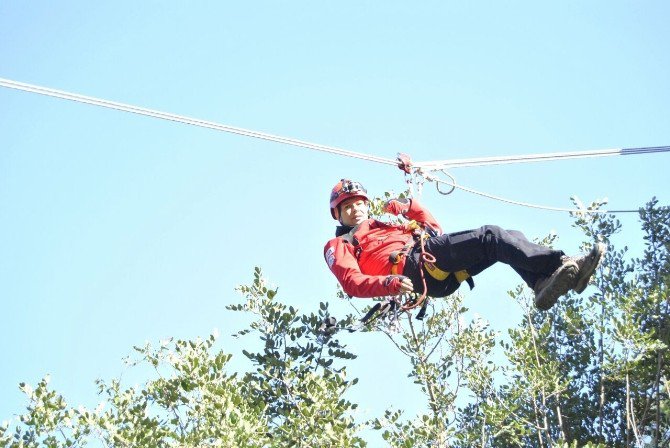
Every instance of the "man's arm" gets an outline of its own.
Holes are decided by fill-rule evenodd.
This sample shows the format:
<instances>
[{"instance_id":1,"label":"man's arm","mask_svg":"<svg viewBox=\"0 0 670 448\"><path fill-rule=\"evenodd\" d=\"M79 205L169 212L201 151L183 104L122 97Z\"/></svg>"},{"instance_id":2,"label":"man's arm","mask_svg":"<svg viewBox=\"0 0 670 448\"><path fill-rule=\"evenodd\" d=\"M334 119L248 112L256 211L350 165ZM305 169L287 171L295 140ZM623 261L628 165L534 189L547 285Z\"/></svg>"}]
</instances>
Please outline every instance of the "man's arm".
<instances>
[{"instance_id":1,"label":"man's arm","mask_svg":"<svg viewBox=\"0 0 670 448\"><path fill-rule=\"evenodd\" d=\"M341 238L335 238L327 243L324 249L324 257L329 267L338 280L346 294L357 297L366 298L395 295L412 290L411 281L406 277L397 275L379 276L372 276L364 274L360 271L357 260L353 252L353 246Z\"/></svg>"},{"instance_id":2,"label":"man's arm","mask_svg":"<svg viewBox=\"0 0 670 448\"><path fill-rule=\"evenodd\" d=\"M414 199L400 198L402 199L392 199L385 204L384 210L389 213L396 215L402 214L404 216L408 219L417 221L426 225L438 235L442 233L441 227L437 221L427 209L420 204L418 200Z\"/></svg>"}]
</instances>

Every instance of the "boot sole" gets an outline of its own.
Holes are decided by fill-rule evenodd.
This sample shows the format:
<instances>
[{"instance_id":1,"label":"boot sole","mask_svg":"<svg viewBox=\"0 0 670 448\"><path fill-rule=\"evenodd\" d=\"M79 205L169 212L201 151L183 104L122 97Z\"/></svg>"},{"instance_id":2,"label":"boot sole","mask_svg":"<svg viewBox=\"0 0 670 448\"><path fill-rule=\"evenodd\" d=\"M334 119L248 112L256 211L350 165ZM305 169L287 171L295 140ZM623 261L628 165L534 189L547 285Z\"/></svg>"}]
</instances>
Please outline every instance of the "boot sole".
<instances>
[{"instance_id":1,"label":"boot sole","mask_svg":"<svg viewBox=\"0 0 670 448\"><path fill-rule=\"evenodd\" d=\"M581 294L586 288L591 277L597 268L602 257L606 250L605 244L601 243L596 243L592 249L590 254L595 254L593 260L589 265L584 267L584 272L578 272L579 277L573 289L576 293Z\"/></svg>"},{"instance_id":2,"label":"boot sole","mask_svg":"<svg viewBox=\"0 0 670 448\"><path fill-rule=\"evenodd\" d=\"M578 266L573 263L562 266L561 270L553 280L552 283L543 288L535 298L535 306L539 309L545 311L551 308L557 302L558 298L570 291L571 287L578 272Z\"/></svg>"}]
</instances>

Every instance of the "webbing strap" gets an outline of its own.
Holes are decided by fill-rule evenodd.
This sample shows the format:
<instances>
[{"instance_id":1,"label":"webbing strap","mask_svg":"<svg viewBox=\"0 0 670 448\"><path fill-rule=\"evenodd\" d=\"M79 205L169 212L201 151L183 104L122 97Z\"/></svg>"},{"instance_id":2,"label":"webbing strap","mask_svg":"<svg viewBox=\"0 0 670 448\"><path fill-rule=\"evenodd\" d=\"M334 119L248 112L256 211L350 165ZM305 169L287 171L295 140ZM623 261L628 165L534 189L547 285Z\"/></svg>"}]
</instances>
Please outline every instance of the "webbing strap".
<instances>
[{"instance_id":1,"label":"webbing strap","mask_svg":"<svg viewBox=\"0 0 670 448\"><path fill-rule=\"evenodd\" d=\"M459 284L466 281L470 287L470 289L474 288L474 282L467 270L462 270L454 272L450 272L444 271L439 268L433 263L424 262L424 266L429 275L438 281L442 281L446 280L449 276L453 274Z\"/></svg>"},{"instance_id":2,"label":"webbing strap","mask_svg":"<svg viewBox=\"0 0 670 448\"><path fill-rule=\"evenodd\" d=\"M356 324L350 327L346 327L348 331L353 333L359 330L369 323L370 323L388 314L389 312L396 311L398 307L398 303L394 300L389 299L382 302L377 302Z\"/></svg>"}]
</instances>

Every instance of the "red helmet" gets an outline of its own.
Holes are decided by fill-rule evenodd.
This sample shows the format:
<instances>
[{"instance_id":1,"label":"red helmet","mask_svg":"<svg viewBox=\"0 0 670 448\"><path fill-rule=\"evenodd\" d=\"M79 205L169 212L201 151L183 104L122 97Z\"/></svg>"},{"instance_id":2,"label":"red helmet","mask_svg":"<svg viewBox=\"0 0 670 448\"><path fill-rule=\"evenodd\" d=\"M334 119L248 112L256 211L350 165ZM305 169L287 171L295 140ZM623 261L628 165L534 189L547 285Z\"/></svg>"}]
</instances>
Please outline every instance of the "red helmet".
<instances>
[{"instance_id":1,"label":"red helmet","mask_svg":"<svg viewBox=\"0 0 670 448\"><path fill-rule=\"evenodd\" d=\"M333 188L330 195L330 211L333 219L337 219L335 213L335 209L344 201L350 198L356 197L360 197L368 201L367 191L363 185L357 182L346 179L341 179Z\"/></svg>"}]
</instances>

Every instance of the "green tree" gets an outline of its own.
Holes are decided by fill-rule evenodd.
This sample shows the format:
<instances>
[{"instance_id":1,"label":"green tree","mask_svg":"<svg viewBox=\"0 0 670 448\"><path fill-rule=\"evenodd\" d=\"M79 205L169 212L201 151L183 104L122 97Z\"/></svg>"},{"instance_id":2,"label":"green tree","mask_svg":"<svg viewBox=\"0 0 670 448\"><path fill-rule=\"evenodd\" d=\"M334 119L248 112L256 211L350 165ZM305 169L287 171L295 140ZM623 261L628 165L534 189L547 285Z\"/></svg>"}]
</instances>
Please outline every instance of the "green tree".
<instances>
[{"instance_id":1,"label":"green tree","mask_svg":"<svg viewBox=\"0 0 670 448\"><path fill-rule=\"evenodd\" d=\"M670 211L653 200L640 213L646 246L643 260L626 260L627 248L617 249L612 240L622 227L614 216L600 213L582 213L575 215L575 226L585 235L583 250L588 250L595 241L607 242L609 249L589 295L567 295L549 312L537 312L532 305L532 293L523 285L509 292L525 312L518 327L509 330L509 340L501 341L508 363L491 365L493 334L487 331L486 323L464 325L459 310L461 300L457 295L433 302L433 319L429 319L418 329L410 317L396 347L410 358L411 375L426 393L428 413L407 419L397 410L373 422L391 446L495 446L526 447L565 446L667 446L670 442L667 347L670 334L667 288ZM592 211L599 210L603 202L595 202L587 208ZM543 240L542 244L553 245L554 237ZM431 355L439 353L432 362Z\"/></svg>"},{"instance_id":2,"label":"green tree","mask_svg":"<svg viewBox=\"0 0 670 448\"><path fill-rule=\"evenodd\" d=\"M667 351L670 337L670 207L659 207L655 198L639 211L646 247L641 259L629 260L626 247L616 248L614 242L622 224L608 214L577 214L574 225L584 234L584 249L599 240L610 246L588 295L567 295L549 313L535 310L530 290L521 285L508 293L524 311L518 324L502 339L482 318L468 319L461 295L430 300L426 318L419 321L413 313L393 313L371 323L361 331L381 331L389 337L388 350L398 350L406 356L408 377L419 386L425 410L414 416L392 409L363 423L354 421L355 405L347 394L357 381L346 377L346 363L356 357L339 342L336 332L320 333L321 322L330 317L327 303L321 303L316 313L303 314L278 300L278 289L269 287L259 268L255 270L252 283L237 288L243 301L227 308L251 319L236 335L252 368L244 372L229 372L230 355L215 348L216 338L169 341L135 348L136 358L129 366L153 373L141 387L125 387L120 379L96 382L102 403L94 409L68 406L63 397L49 388L47 376L34 387L19 385L29 401L26 411L17 421L0 429L0 447L158 446L313 447L322 446L355 447L367 445L360 435L363 428L376 429L390 447L661 447L670 445L670 374ZM355 319L348 315L333 330L350 327ZM372 202L372 210L378 214L387 195ZM554 245L553 236L540 243ZM589 208L598 209L603 203L593 203Z\"/></svg>"},{"instance_id":3,"label":"green tree","mask_svg":"<svg viewBox=\"0 0 670 448\"><path fill-rule=\"evenodd\" d=\"M35 389L22 383L21 388L29 400L27 410L13 430L8 425L0 430L0 447L80 447L85 445L124 447L150 446L163 447L303 447L332 446L353 447L366 445L357 435L358 429L350 413L355 406L343 396L355 382L346 379L344 367L334 365L355 356L342 348L336 338L318 338L318 323L327 315L327 305L322 303L319 314L299 315L296 310L276 301L277 290L268 288L260 270L256 268L252 284L238 287L245 300L243 304L229 306L231 310L249 313L255 317L249 328L238 333L239 337L256 336L261 343L261 351L244 351L256 368L239 379L237 373L226 372L231 355L214 349L215 339L213 335L206 339L165 341L158 346L134 347L139 358L129 364L134 367L150 367L155 375L140 388L125 388L119 379L97 383L102 402L96 409L68 407L63 397L48 388L48 378L41 380Z\"/></svg>"},{"instance_id":4,"label":"green tree","mask_svg":"<svg viewBox=\"0 0 670 448\"><path fill-rule=\"evenodd\" d=\"M504 344L510 364L502 370L508 382L500 387L499 396L507 409L516 409L513 420L527 422L525 430L518 433L516 441L507 435L490 446L552 446L558 443L580 446L599 444L603 446L665 446L669 443L667 409L667 363L662 362L668 346L663 329L667 327L668 311L667 282L658 281L667 277L669 208L658 208L653 200L640 214L647 247L643 261L626 261L627 247L617 250L611 239L622 227L614 216L603 214L581 214L576 216L575 224L585 235L584 249L588 249L594 241L605 241L610 248L596 277L593 292L585 296L569 295L548 313L539 313L532 310L526 288L520 287L510 294L526 308L525 318L518 327L510 330L510 342ZM593 203L589 209L598 209L603 203Z\"/></svg>"},{"instance_id":5,"label":"green tree","mask_svg":"<svg viewBox=\"0 0 670 448\"><path fill-rule=\"evenodd\" d=\"M328 315L328 305L321 302L319 314L299 315L296 309L274 300L278 289L269 289L259 270L255 270L253 284L238 288L246 300L243 304L227 307L234 311L251 313L255 318L248 329L240 331L236 336L241 337L251 332L256 333L262 343L262 350L255 352L244 350L245 354L257 369L244 375L244 382L253 392L253 396L262 403L267 403L267 415L274 446L364 446L364 441L355 435L358 429L350 413L357 406L343 397L346 392L358 380L347 380L345 367L336 365L336 361L354 359L354 355L346 350L335 337L323 338L317 333L321 323ZM350 323L349 319L339 323L340 329Z\"/></svg>"}]
</instances>

